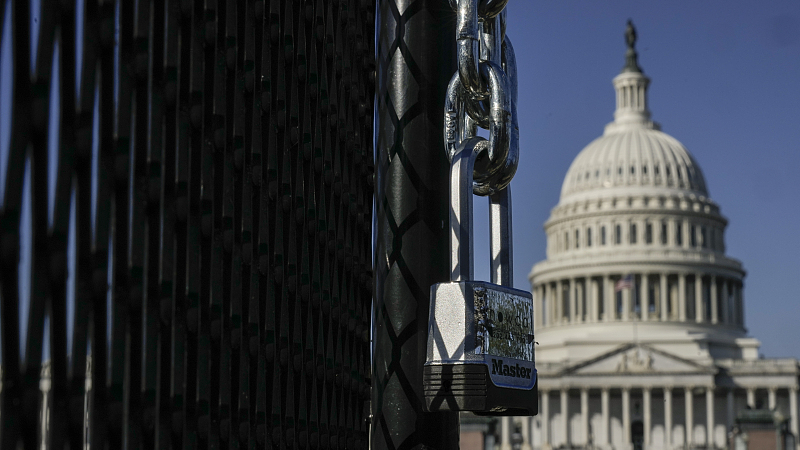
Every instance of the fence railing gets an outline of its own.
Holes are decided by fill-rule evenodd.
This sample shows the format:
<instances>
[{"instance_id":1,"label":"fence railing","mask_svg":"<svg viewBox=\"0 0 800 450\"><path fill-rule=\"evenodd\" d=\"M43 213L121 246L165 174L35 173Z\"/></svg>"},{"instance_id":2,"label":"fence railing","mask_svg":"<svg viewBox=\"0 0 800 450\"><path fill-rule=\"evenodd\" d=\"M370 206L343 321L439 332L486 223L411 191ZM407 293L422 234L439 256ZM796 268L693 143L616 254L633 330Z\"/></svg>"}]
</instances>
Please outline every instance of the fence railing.
<instances>
[{"instance_id":1,"label":"fence railing","mask_svg":"<svg viewBox=\"0 0 800 450\"><path fill-rule=\"evenodd\" d=\"M369 323L372 285L371 252L375 2L359 0L140 0L0 1L0 167L3 175L0 220L0 339L2 343L2 389L0 393L0 448L82 448L87 441L94 448L294 448L366 448L369 395ZM44 364L50 374L46 402L39 385Z\"/></svg>"}]
</instances>

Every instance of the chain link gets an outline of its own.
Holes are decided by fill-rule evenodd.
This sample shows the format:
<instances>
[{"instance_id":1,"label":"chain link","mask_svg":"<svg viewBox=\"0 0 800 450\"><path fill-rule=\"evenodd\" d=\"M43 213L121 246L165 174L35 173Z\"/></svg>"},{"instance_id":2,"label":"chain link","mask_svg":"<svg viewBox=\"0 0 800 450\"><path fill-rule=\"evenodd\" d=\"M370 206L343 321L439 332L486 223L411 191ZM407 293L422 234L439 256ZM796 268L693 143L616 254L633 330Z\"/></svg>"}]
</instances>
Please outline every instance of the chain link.
<instances>
[{"instance_id":1,"label":"chain link","mask_svg":"<svg viewBox=\"0 0 800 450\"><path fill-rule=\"evenodd\" d=\"M451 79L446 96L444 116L444 129L445 150L451 162L456 153L466 146L474 146L478 152L473 175L473 192L478 195L489 195L502 190L509 184L517 169L519 153L516 103L517 99L517 72L514 51L509 38L505 35L506 21L505 7L509 0L450 0L450 4L457 13L457 23L456 32L458 69ZM477 127L489 130L489 140L477 136Z\"/></svg>"}]
</instances>

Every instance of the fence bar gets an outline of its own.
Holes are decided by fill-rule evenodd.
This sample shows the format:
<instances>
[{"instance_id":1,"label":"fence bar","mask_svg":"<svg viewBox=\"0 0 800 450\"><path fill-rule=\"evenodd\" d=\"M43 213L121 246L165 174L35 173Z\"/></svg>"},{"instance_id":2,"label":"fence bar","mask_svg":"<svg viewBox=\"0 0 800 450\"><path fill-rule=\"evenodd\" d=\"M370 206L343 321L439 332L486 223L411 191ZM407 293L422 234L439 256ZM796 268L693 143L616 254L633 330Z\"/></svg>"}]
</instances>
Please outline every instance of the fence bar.
<instances>
[{"instance_id":1,"label":"fence bar","mask_svg":"<svg viewBox=\"0 0 800 450\"><path fill-rule=\"evenodd\" d=\"M448 258L448 163L443 147L443 115L445 94L449 78L455 70L455 12L450 8L448 0L379 0L377 97L379 118L376 157L377 170L376 189L377 231L375 246L376 283L373 331L374 335L371 445L373 449L410 449L422 446L439 449L458 449L459 425L457 413L423 413L422 367L425 362L430 285L449 279Z\"/></svg>"}]
</instances>

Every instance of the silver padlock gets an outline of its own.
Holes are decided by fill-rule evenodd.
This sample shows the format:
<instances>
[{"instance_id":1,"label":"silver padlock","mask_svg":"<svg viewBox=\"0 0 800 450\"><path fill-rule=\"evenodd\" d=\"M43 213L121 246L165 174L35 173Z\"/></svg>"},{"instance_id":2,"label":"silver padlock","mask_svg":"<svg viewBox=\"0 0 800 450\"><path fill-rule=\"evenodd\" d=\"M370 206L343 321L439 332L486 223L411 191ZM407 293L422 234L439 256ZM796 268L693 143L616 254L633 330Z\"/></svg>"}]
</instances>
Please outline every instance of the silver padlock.
<instances>
[{"instance_id":1,"label":"silver padlock","mask_svg":"<svg viewBox=\"0 0 800 450\"><path fill-rule=\"evenodd\" d=\"M530 292L512 288L511 207L510 186L490 196L491 258L491 283L474 281L474 266L472 232L473 172L474 162L480 150L476 139L465 143L453 157L450 173L450 245L451 281L432 285L431 291L426 362L423 375L425 406L428 411L468 411L488 415L534 415L538 413L538 393L534 354L533 304Z\"/></svg>"}]
</instances>

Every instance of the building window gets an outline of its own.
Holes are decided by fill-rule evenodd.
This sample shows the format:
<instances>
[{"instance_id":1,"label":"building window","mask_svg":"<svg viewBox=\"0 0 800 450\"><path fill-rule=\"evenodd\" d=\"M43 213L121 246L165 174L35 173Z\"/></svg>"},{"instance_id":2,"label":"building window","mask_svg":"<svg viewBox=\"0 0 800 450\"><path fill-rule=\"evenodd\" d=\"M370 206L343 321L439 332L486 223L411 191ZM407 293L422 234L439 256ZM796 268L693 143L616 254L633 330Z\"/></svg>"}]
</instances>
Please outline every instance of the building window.
<instances>
[{"instance_id":1,"label":"building window","mask_svg":"<svg viewBox=\"0 0 800 450\"><path fill-rule=\"evenodd\" d=\"M709 246L709 241L707 233L707 229L705 226L701 226L701 244L702 248L708 248Z\"/></svg>"},{"instance_id":2,"label":"building window","mask_svg":"<svg viewBox=\"0 0 800 450\"><path fill-rule=\"evenodd\" d=\"M661 226L661 243L662 245L666 245L668 240L667 231L668 233L667 227L667 223L664 221L662 221Z\"/></svg>"},{"instance_id":3,"label":"building window","mask_svg":"<svg viewBox=\"0 0 800 450\"><path fill-rule=\"evenodd\" d=\"M671 169L669 165L667 165L666 168L666 176L671 176Z\"/></svg>"},{"instance_id":4,"label":"building window","mask_svg":"<svg viewBox=\"0 0 800 450\"><path fill-rule=\"evenodd\" d=\"M601 228L601 232L600 241L601 239L600 245L602 246L606 245L606 228L607 227L603 226Z\"/></svg>"},{"instance_id":5,"label":"building window","mask_svg":"<svg viewBox=\"0 0 800 450\"><path fill-rule=\"evenodd\" d=\"M691 224L690 229L690 246L692 247L696 247L697 245L696 226Z\"/></svg>"},{"instance_id":6,"label":"building window","mask_svg":"<svg viewBox=\"0 0 800 450\"><path fill-rule=\"evenodd\" d=\"M587 247L591 247L592 245L592 230L591 228L587 228L586 234L587 242Z\"/></svg>"},{"instance_id":7,"label":"building window","mask_svg":"<svg viewBox=\"0 0 800 450\"><path fill-rule=\"evenodd\" d=\"M564 234L564 249L567 250L569 249L569 234L570 233L566 232Z\"/></svg>"},{"instance_id":8,"label":"building window","mask_svg":"<svg viewBox=\"0 0 800 450\"><path fill-rule=\"evenodd\" d=\"M643 175L647 175L647 166L645 165L643 166L642 167L642 171Z\"/></svg>"},{"instance_id":9,"label":"building window","mask_svg":"<svg viewBox=\"0 0 800 450\"><path fill-rule=\"evenodd\" d=\"M579 244L580 240L579 235L579 230L575 230L575 248L579 248Z\"/></svg>"},{"instance_id":10,"label":"building window","mask_svg":"<svg viewBox=\"0 0 800 450\"><path fill-rule=\"evenodd\" d=\"M645 226L645 243L647 244L651 244L652 242L652 224L648 222Z\"/></svg>"},{"instance_id":11,"label":"building window","mask_svg":"<svg viewBox=\"0 0 800 450\"><path fill-rule=\"evenodd\" d=\"M637 242L637 229L636 224L631 224L630 227L630 244L636 244Z\"/></svg>"},{"instance_id":12,"label":"building window","mask_svg":"<svg viewBox=\"0 0 800 450\"><path fill-rule=\"evenodd\" d=\"M632 175L635 174L635 166L632 165L630 168L630 172Z\"/></svg>"},{"instance_id":13,"label":"building window","mask_svg":"<svg viewBox=\"0 0 800 450\"><path fill-rule=\"evenodd\" d=\"M683 245L682 238L682 223L680 222L676 222L676 245L681 246Z\"/></svg>"},{"instance_id":14,"label":"building window","mask_svg":"<svg viewBox=\"0 0 800 450\"><path fill-rule=\"evenodd\" d=\"M654 167L654 173L655 175L659 175L659 167L660 166L656 165Z\"/></svg>"},{"instance_id":15,"label":"building window","mask_svg":"<svg viewBox=\"0 0 800 450\"><path fill-rule=\"evenodd\" d=\"M615 228L615 244L621 244L621 225L617 224Z\"/></svg>"}]
</instances>

